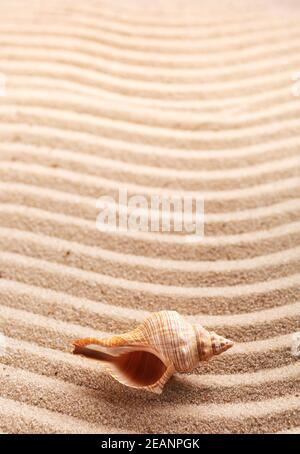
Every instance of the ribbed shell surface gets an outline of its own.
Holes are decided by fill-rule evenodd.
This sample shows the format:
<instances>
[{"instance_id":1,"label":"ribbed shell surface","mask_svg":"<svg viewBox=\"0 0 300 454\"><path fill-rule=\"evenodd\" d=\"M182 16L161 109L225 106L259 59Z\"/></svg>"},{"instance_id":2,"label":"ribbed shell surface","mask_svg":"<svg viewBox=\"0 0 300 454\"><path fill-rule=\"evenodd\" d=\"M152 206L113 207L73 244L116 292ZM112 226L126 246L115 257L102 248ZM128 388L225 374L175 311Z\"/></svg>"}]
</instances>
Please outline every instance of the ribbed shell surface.
<instances>
[{"instance_id":1,"label":"ribbed shell surface","mask_svg":"<svg viewBox=\"0 0 300 454\"><path fill-rule=\"evenodd\" d=\"M138 329L145 337L147 343L153 347L172 363L178 372L183 372L193 369L199 361L195 331L193 325L186 321L180 314L175 311L160 311L153 314L143 322Z\"/></svg>"}]
</instances>

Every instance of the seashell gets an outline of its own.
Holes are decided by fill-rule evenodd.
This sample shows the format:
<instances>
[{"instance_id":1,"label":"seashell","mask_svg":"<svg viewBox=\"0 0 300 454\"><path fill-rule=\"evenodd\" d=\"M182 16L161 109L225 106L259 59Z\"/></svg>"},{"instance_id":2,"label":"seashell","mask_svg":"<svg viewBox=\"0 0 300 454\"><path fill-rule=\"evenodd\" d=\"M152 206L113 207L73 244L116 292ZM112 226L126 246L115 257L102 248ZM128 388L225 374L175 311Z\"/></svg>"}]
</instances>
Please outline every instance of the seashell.
<instances>
[{"instance_id":1,"label":"seashell","mask_svg":"<svg viewBox=\"0 0 300 454\"><path fill-rule=\"evenodd\" d=\"M127 333L104 339L85 338L74 341L74 354L80 354L101 361L110 374L117 380L123 384L131 387L145 389L160 394L165 384L175 372L187 372L193 370L202 361L206 361L230 348L233 342L205 329L201 326L193 325L176 311L160 311L152 314L138 327Z\"/></svg>"}]
</instances>

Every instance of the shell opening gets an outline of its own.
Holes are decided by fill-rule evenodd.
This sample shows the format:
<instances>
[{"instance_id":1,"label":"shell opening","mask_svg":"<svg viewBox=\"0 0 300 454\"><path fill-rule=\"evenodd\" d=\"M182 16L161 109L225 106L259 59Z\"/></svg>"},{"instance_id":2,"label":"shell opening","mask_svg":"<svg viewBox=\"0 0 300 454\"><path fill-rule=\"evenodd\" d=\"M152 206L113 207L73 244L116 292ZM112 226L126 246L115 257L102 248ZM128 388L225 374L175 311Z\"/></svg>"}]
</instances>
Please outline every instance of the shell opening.
<instances>
[{"instance_id":1,"label":"shell opening","mask_svg":"<svg viewBox=\"0 0 300 454\"><path fill-rule=\"evenodd\" d=\"M132 346L120 346L114 347L102 345L98 340L90 338L80 339L74 342L74 348L73 353L82 355L89 358L105 363L106 367L117 380L126 385L139 388L146 387L155 388L155 385L159 384L162 378L167 370L167 366L161 358L156 353L145 348L135 348Z\"/></svg>"},{"instance_id":2,"label":"shell opening","mask_svg":"<svg viewBox=\"0 0 300 454\"><path fill-rule=\"evenodd\" d=\"M152 353L147 351L132 351L127 353L126 353L119 356L115 359L114 364L119 373L121 373L128 383L140 387L153 385L158 382L165 372L167 368L163 361L159 357Z\"/></svg>"}]
</instances>

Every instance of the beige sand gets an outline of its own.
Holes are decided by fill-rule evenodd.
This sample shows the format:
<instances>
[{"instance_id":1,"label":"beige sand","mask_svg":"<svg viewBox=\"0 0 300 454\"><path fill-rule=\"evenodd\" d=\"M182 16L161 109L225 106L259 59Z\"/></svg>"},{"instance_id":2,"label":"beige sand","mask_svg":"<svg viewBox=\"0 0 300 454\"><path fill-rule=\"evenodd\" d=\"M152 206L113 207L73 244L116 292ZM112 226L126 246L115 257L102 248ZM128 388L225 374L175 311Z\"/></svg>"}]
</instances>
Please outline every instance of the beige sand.
<instances>
[{"instance_id":1,"label":"beige sand","mask_svg":"<svg viewBox=\"0 0 300 454\"><path fill-rule=\"evenodd\" d=\"M300 70L300 2L256 1L207 2L201 9L197 1L139 1L15 0L1 3L0 70L6 77L6 96L0 98L0 331L6 335L7 355L0 357L0 431L10 433L68 433L143 432L232 433L300 432L300 362L290 354L291 335L300 329L299 255L300 249L300 187L299 182L300 98L292 95L292 75ZM200 367L190 375L173 377L161 397L125 388L106 375L95 362L71 354L73 338L120 332L131 328L153 310L175 308L192 319L234 339L236 346L225 354ZM131 235L103 234L96 230L96 197L105 194L116 194L119 183L128 188L130 194L146 194L205 192L206 238L201 244L186 243L183 238L152 233Z\"/></svg>"}]
</instances>

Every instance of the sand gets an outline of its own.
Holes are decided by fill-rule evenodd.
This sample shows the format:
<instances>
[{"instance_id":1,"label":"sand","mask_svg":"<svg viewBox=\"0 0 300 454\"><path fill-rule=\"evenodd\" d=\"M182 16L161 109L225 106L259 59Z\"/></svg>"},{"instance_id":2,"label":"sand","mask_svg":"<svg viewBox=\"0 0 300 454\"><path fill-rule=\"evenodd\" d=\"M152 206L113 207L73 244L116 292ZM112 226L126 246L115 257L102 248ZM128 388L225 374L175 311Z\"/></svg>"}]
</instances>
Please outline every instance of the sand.
<instances>
[{"instance_id":1,"label":"sand","mask_svg":"<svg viewBox=\"0 0 300 454\"><path fill-rule=\"evenodd\" d=\"M300 71L300 2L246 1L207 2L206 7L195 1L121 1L15 0L1 3L0 72L6 76L6 94L0 98L0 331L5 335L5 350L0 357L0 431L7 433L177 433L264 433L271 432L300 433L300 362L291 352L292 334L300 330L300 293L299 289L300 215L299 157L300 141L300 97L296 96L292 75ZM131 329L153 310L174 309L235 341L235 347L187 375L175 375L161 396L125 388L104 373L96 362L71 355L73 338L106 335ZM205 238L198 243L187 243L182 236L151 233L100 233L96 228L96 199L103 194L116 195L119 186L128 188L129 194L198 193L205 194Z\"/></svg>"}]
</instances>

